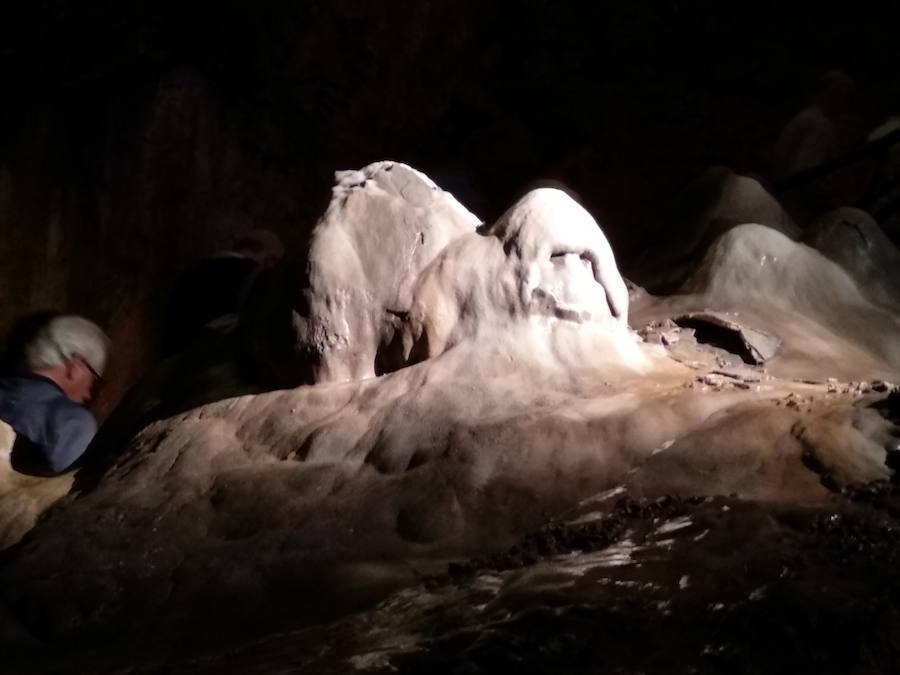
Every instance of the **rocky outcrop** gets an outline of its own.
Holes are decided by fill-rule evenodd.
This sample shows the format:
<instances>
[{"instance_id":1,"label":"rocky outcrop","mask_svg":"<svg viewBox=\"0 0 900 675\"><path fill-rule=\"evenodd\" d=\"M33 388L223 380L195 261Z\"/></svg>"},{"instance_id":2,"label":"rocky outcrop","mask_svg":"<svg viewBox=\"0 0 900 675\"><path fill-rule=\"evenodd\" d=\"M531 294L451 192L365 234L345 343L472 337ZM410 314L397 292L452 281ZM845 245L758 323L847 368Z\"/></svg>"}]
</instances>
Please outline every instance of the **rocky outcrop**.
<instances>
[{"instance_id":1,"label":"rocky outcrop","mask_svg":"<svg viewBox=\"0 0 900 675\"><path fill-rule=\"evenodd\" d=\"M11 463L11 455L16 438L16 434L10 426L0 420L0 551L18 543L36 524L41 515L70 491L74 480L71 474L49 478L26 475L15 470Z\"/></svg>"},{"instance_id":2,"label":"rocky outcrop","mask_svg":"<svg viewBox=\"0 0 900 675\"><path fill-rule=\"evenodd\" d=\"M709 243L732 227L748 223L762 224L778 231L793 239L799 238L801 231L778 201L756 178L738 174L726 167L712 167L685 189L676 208L676 219L681 219L679 226L683 228L679 235L694 248L701 242Z\"/></svg>"},{"instance_id":3,"label":"rocky outcrop","mask_svg":"<svg viewBox=\"0 0 900 675\"><path fill-rule=\"evenodd\" d=\"M896 312L900 307L900 252L874 219L863 210L848 207L844 207L823 215L810 226L804 236L804 241L841 266L857 283L862 290L873 303L886 307Z\"/></svg>"},{"instance_id":4,"label":"rocky outcrop","mask_svg":"<svg viewBox=\"0 0 900 675\"><path fill-rule=\"evenodd\" d=\"M271 636L220 655L151 669L152 675L174 672L213 674L227 668L260 673L267 668L376 674L388 671L410 675L463 672L482 675L516 668L530 673L637 672L658 675L677 673L791 673L811 668L830 675L852 672L893 673L896 665L898 586L894 571L900 545L896 508L897 490L883 486L844 497L822 508L765 504L731 498L638 500L616 490L535 532L498 554L450 563L446 572L396 594L375 608L328 625Z\"/></svg>"},{"instance_id":5,"label":"rocky outcrop","mask_svg":"<svg viewBox=\"0 0 900 675\"><path fill-rule=\"evenodd\" d=\"M679 193L670 214L666 218L666 230L659 235L661 246L646 247L641 253L638 271L644 283L663 292L671 292L678 287L692 270L696 260L721 236L734 227L750 223L765 225L795 240L800 238L801 231L781 204L757 178L736 173L728 167L716 166L706 170Z\"/></svg>"},{"instance_id":6,"label":"rocky outcrop","mask_svg":"<svg viewBox=\"0 0 900 675\"><path fill-rule=\"evenodd\" d=\"M756 365L722 359L722 350L690 341L685 326L677 343L644 344L628 327L628 292L603 234L589 214L562 191L544 188L528 194L495 223L473 230L474 218L423 176L402 165L379 164L359 172L339 174L334 199L309 250L319 272L311 278L307 324L343 330L342 342L316 341L314 331L295 331L286 349L308 344L322 382L211 402L148 425L95 481L79 487L30 532L0 570L8 634L27 632L54 643L77 638L82 648L152 650L153 637L191 634L198 644L216 644L232 631L245 631L248 617L260 633L277 626L315 623L365 606L443 566L447 558L483 554L511 544L524 533L612 488L644 498L728 494L761 503L827 504L838 489L891 477L885 458L895 449L895 423L870 404L888 393L890 384L855 388L777 378ZM731 229L695 276L696 294L672 300L683 304L746 301L757 309L741 317L804 315L793 331L824 322L814 335L851 370L870 366L895 376L900 369L867 350L861 331L840 337L826 329L847 301L872 311L847 274L816 252L760 225ZM190 360L172 362L153 396L178 397L179 383L189 383L190 396L221 371L211 360L200 376L190 374ZM376 377L377 345L397 327L409 346L426 335L428 350L404 354L403 366ZM835 282L826 307L801 281L815 274L820 282ZM395 325L384 313L396 302L408 308ZM635 303L665 308L665 301L636 293ZM758 272L761 255L779 257L773 268ZM808 274L780 265L782 254ZM869 360L853 361L852 348Z\"/></svg>"},{"instance_id":7,"label":"rocky outcrop","mask_svg":"<svg viewBox=\"0 0 900 675\"><path fill-rule=\"evenodd\" d=\"M889 309L869 301L866 290L843 268L809 246L793 241L773 229L755 224L747 224L732 229L715 241L682 289L692 295L672 301L698 311L708 308L740 313L744 322L782 340L779 355L768 365L773 372L792 377L855 379L891 379L891 374L900 364L900 345L894 337L898 327L898 316Z\"/></svg>"},{"instance_id":8,"label":"rocky outcrop","mask_svg":"<svg viewBox=\"0 0 900 675\"><path fill-rule=\"evenodd\" d=\"M303 267L297 264L298 278L278 277L282 287L268 290L280 298L289 293L287 302L275 302L273 312L254 312L250 329L260 367L284 380L294 373L295 382L322 383L360 380L397 369L404 363L389 349L408 317L413 301L413 291L422 271L453 241L474 231L480 221L428 177L401 163L379 162L358 171L339 172L330 205L314 229L307 252L300 257ZM267 343L272 322L286 323L289 311L292 334L290 347L274 351L280 356L289 355L272 364Z\"/></svg>"},{"instance_id":9,"label":"rocky outcrop","mask_svg":"<svg viewBox=\"0 0 900 675\"><path fill-rule=\"evenodd\" d=\"M424 273L418 282L410 318L411 334L405 342L404 353L414 360L434 357L463 342L473 340L483 343L526 322L534 329L534 318L541 316L584 326L585 332L600 330L618 336L618 342L624 349L632 341L624 330L627 326L628 292L618 271L612 251L599 226L585 210L563 191L551 188L541 188L528 193L494 224L449 246Z\"/></svg>"}]
</instances>

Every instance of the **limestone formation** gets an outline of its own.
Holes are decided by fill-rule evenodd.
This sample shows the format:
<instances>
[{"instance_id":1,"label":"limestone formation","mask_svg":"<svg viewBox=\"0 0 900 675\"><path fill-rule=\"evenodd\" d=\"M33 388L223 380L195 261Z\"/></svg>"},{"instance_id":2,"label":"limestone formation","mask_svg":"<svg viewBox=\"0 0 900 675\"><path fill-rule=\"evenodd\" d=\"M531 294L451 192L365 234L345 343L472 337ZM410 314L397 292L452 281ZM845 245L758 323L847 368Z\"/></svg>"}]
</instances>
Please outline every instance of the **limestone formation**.
<instances>
[{"instance_id":1,"label":"limestone formation","mask_svg":"<svg viewBox=\"0 0 900 675\"><path fill-rule=\"evenodd\" d=\"M642 276L655 286L669 287L680 283L698 257L719 237L734 227L750 223L765 225L792 239L800 239L801 231L781 204L756 178L738 174L728 167L716 166L706 170L680 193L667 223L665 252L667 256L664 262L660 262L658 252L647 246L648 258L641 265Z\"/></svg>"},{"instance_id":2,"label":"limestone formation","mask_svg":"<svg viewBox=\"0 0 900 675\"><path fill-rule=\"evenodd\" d=\"M715 242L682 289L696 298L690 304L726 311L739 312L760 330L779 337L784 343L777 360L769 365L782 375L820 377L824 368L828 376L851 379L861 376L871 378L886 377L900 366L900 343L895 338L900 322L896 314L871 302L848 272L812 248L791 240L775 230L756 224L748 224L730 230Z\"/></svg>"},{"instance_id":3,"label":"limestone formation","mask_svg":"<svg viewBox=\"0 0 900 675\"><path fill-rule=\"evenodd\" d=\"M396 162L378 162L358 171L339 172L329 207L314 229L308 251L297 267L287 267L297 278L287 275L278 280L285 287L274 289L273 294L291 293L287 303L276 303L272 311L263 311L252 321L258 361L285 381L319 383L358 380L393 370L401 365L388 349L411 307L413 289L422 270L453 240L474 232L480 221L427 177L410 167ZM266 334L272 322L290 321L290 329L271 338ZM271 341L291 341L289 348L276 343L277 363L271 363Z\"/></svg>"},{"instance_id":4,"label":"limestone formation","mask_svg":"<svg viewBox=\"0 0 900 675\"><path fill-rule=\"evenodd\" d=\"M58 500L65 496L72 487L73 475L66 475L49 478L25 475L14 470L10 461L16 435L12 428L0 420L0 550L8 548L19 542L24 535L34 527L40 516Z\"/></svg>"},{"instance_id":5,"label":"limestone formation","mask_svg":"<svg viewBox=\"0 0 900 675\"><path fill-rule=\"evenodd\" d=\"M757 223L765 225L795 239L799 237L801 231L778 201L756 178L738 174L726 167L714 167L709 169L684 191L679 209L684 216L693 215L693 222L685 223L684 235L687 240L696 242L702 239L711 241L732 227L748 223Z\"/></svg>"},{"instance_id":6,"label":"limestone formation","mask_svg":"<svg viewBox=\"0 0 900 675\"><path fill-rule=\"evenodd\" d=\"M896 448L894 423L875 406L900 378L900 358L890 340L897 318L868 301L853 278L820 253L760 224L731 228L700 261L680 297L629 294L604 235L591 216L561 191L546 188L528 193L494 224L484 225L420 173L398 164L382 163L339 176L333 199L312 240L306 306L295 305L294 359L311 358L311 384L215 401L150 424L132 439L96 483L83 482L28 534L0 570L0 598L7 610L0 633L33 632L51 641L77 638L83 650L111 644L151 650L157 636L221 641L228 630L314 623L364 607L445 567L447 559L496 552L545 522L613 489L642 498L728 494L763 503L829 504L838 490L892 476L885 458ZM762 364L746 363L726 348L700 342L695 328L670 321L712 309L735 331L775 336ZM171 371L156 396L177 397L179 376L194 390L209 379ZM646 326L655 316L668 338L649 345L627 326Z\"/></svg>"},{"instance_id":7,"label":"limestone formation","mask_svg":"<svg viewBox=\"0 0 900 675\"><path fill-rule=\"evenodd\" d=\"M879 224L894 242L900 241L900 170L900 143L893 143L886 151L878 164L865 204L866 209L878 220ZM900 134L900 117L892 116L868 135L867 142L880 141L892 134Z\"/></svg>"},{"instance_id":8,"label":"limestone formation","mask_svg":"<svg viewBox=\"0 0 900 675\"><path fill-rule=\"evenodd\" d=\"M870 215L859 209L844 207L823 215L810 226L804 236L804 241L841 266L855 281L872 302L895 311L900 310L900 252Z\"/></svg>"},{"instance_id":9,"label":"limestone formation","mask_svg":"<svg viewBox=\"0 0 900 675\"><path fill-rule=\"evenodd\" d=\"M804 107L786 124L775 145L773 169L777 180L784 181L797 174L836 159L848 151L861 140L855 123L856 109L855 83L848 75L840 71L830 71L820 78L817 89ZM827 175L794 187L783 195L790 211L802 225L826 211L856 202L865 192L869 177L867 171L851 164Z\"/></svg>"},{"instance_id":10,"label":"limestone formation","mask_svg":"<svg viewBox=\"0 0 900 675\"><path fill-rule=\"evenodd\" d=\"M494 224L449 246L423 274L417 286L411 316L412 334L407 351L416 360L437 355L465 340L484 340L499 332L508 332L517 322L554 326L553 319L584 325L586 331L598 329L622 336L619 341L626 349L630 338L622 331L627 327L628 291L618 271L612 251L600 228L587 212L562 190L542 188L527 193Z\"/></svg>"}]
</instances>

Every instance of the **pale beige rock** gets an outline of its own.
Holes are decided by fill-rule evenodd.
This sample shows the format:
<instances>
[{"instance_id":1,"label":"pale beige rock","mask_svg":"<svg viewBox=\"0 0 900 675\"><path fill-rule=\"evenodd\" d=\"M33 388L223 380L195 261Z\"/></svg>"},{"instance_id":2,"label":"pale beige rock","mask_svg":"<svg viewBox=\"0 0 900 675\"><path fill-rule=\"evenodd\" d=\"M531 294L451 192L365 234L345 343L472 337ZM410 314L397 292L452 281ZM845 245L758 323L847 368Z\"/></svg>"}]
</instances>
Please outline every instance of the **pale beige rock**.
<instances>
[{"instance_id":1,"label":"pale beige rock","mask_svg":"<svg viewBox=\"0 0 900 675\"><path fill-rule=\"evenodd\" d=\"M416 288L411 316L411 336L405 340L405 352L413 361L434 356L467 339L490 340L493 333L509 331L515 322L526 321L538 333L546 329L552 332L560 322L585 324L585 334L599 329L617 337L621 349L627 350L634 341L627 333L628 292L606 238L590 214L562 190L541 187L526 194L491 227L453 242L424 272ZM633 347L633 363L641 360Z\"/></svg>"},{"instance_id":2,"label":"pale beige rock","mask_svg":"<svg viewBox=\"0 0 900 675\"><path fill-rule=\"evenodd\" d=\"M701 254L720 236L734 227L749 223L758 223L774 229L792 239L800 239L801 230L778 200L755 178L738 174L724 165L708 168L679 194L668 224L664 247L665 265L659 261L660 252L655 250L659 246L647 246L647 259L640 263L641 276L653 286L679 284Z\"/></svg>"},{"instance_id":3,"label":"pale beige rock","mask_svg":"<svg viewBox=\"0 0 900 675\"><path fill-rule=\"evenodd\" d=\"M9 460L16 437L14 430L9 425L2 421L0 421L0 460L7 461Z\"/></svg>"},{"instance_id":4,"label":"pale beige rock","mask_svg":"<svg viewBox=\"0 0 900 675\"><path fill-rule=\"evenodd\" d=\"M705 184L705 190L715 194L715 198L710 201L695 227L698 233L711 239L735 226L748 223L759 223L776 230L793 239L799 238L801 231L778 201L759 181L752 177L738 174L725 167L714 167L706 172L698 181L698 185Z\"/></svg>"},{"instance_id":5,"label":"pale beige rock","mask_svg":"<svg viewBox=\"0 0 900 675\"><path fill-rule=\"evenodd\" d=\"M0 420L0 550L5 549L19 542L24 535L33 528L42 514L57 501L70 491L73 481L73 474L68 474L50 478L31 476L16 472L9 463L16 435L12 428Z\"/></svg>"},{"instance_id":6,"label":"pale beige rock","mask_svg":"<svg viewBox=\"0 0 900 675\"><path fill-rule=\"evenodd\" d=\"M793 349L802 361L804 353L810 359L805 377L813 377L827 368L829 376L850 379L875 378L900 369L900 341L897 336L900 325L897 315L869 301L853 278L842 268L815 250L762 225L748 224L730 230L716 241L682 290L694 296L690 304L743 314L749 325L781 338L786 347L781 360ZM787 364L792 376L801 373Z\"/></svg>"},{"instance_id":7,"label":"pale beige rock","mask_svg":"<svg viewBox=\"0 0 900 675\"><path fill-rule=\"evenodd\" d=\"M295 309L293 322L298 350L313 360L313 382L333 382L362 379L396 367L393 363L376 366L379 349L391 342L398 323L410 309L413 288L421 271L454 239L473 232L481 221L425 176L404 164L380 161L361 170L338 173L331 203L313 233L308 255L308 288L302 291L305 307Z\"/></svg>"}]
</instances>

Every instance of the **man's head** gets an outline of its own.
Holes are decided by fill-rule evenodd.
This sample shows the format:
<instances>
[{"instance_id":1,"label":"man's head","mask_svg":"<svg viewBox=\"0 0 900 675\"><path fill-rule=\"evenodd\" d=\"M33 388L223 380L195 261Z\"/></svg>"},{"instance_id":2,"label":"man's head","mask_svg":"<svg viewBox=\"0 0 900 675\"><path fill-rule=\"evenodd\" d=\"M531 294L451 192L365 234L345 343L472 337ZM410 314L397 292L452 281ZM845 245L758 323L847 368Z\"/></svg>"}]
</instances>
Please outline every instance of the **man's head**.
<instances>
[{"instance_id":1,"label":"man's head","mask_svg":"<svg viewBox=\"0 0 900 675\"><path fill-rule=\"evenodd\" d=\"M77 403L85 403L91 399L92 389L99 379L105 366L109 339L97 325L79 316L63 315L51 319L38 331L26 347L26 363L31 371L49 378L58 384L68 398Z\"/></svg>"}]
</instances>

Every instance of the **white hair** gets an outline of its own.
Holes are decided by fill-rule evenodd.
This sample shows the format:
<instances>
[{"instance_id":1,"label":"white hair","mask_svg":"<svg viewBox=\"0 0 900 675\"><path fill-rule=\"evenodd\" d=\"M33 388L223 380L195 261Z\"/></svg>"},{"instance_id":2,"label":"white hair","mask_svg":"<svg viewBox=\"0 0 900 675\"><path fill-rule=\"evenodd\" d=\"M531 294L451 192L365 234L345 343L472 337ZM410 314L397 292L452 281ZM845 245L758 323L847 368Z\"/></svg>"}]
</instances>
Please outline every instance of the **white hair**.
<instances>
[{"instance_id":1,"label":"white hair","mask_svg":"<svg viewBox=\"0 0 900 675\"><path fill-rule=\"evenodd\" d=\"M80 357L98 373L102 373L105 366L109 339L97 325L83 317L71 315L62 315L52 319L40 329L26 347L25 354L27 366L33 370L64 365L74 358Z\"/></svg>"}]
</instances>

